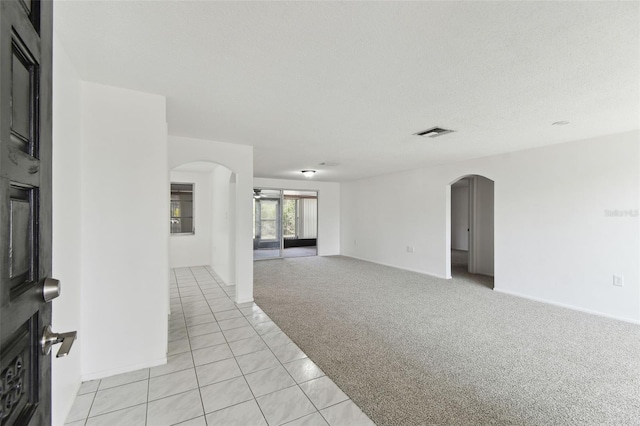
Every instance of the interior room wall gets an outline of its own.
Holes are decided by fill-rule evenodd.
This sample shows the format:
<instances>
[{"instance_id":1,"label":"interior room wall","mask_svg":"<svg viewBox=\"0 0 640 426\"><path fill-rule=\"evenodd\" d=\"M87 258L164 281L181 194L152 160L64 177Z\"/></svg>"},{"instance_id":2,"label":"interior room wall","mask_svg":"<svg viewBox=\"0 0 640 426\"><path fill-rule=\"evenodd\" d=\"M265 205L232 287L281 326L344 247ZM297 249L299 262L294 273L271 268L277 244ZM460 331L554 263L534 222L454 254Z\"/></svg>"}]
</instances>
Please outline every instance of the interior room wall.
<instances>
[{"instance_id":1,"label":"interior room wall","mask_svg":"<svg viewBox=\"0 0 640 426\"><path fill-rule=\"evenodd\" d=\"M475 185L475 230L476 248L475 272L479 274L494 276L494 183L490 180L481 176L474 177Z\"/></svg>"},{"instance_id":2,"label":"interior room wall","mask_svg":"<svg viewBox=\"0 0 640 426\"><path fill-rule=\"evenodd\" d=\"M340 229L341 225L340 216L340 201L341 184L333 182L323 182L311 180L305 181L297 180L254 178L253 182L253 186L257 188L289 189L294 190L313 190L318 191L318 256L340 255Z\"/></svg>"},{"instance_id":3,"label":"interior room wall","mask_svg":"<svg viewBox=\"0 0 640 426\"><path fill-rule=\"evenodd\" d=\"M228 257L228 277L222 277L228 285L236 285L236 269L232 266L236 264L236 239L235 235L236 223L236 205L237 187L235 174L231 173L229 180L228 216L229 218L228 224L230 232L230 237L228 240L228 251L227 249Z\"/></svg>"},{"instance_id":4,"label":"interior room wall","mask_svg":"<svg viewBox=\"0 0 640 426\"><path fill-rule=\"evenodd\" d=\"M233 231L230 227L229 199L231 170L221 166L219 167L211 174L210 179L212 186L213 201L212 210L212 225L211 254L210 259L211 265L227 285L232 283L230 271L232 268L230 263L229 248L229 239L234 238Z\"/></svg>"},{"instance_id":5,"label":"interior room wall","mask_svg":"<svg viewBox=\"0 0 640 426\"><path fill-rule=\"evenodd\" d=\"M468 233L469 223L469 190L468 183L465 185L452 185L451 192L451 249L468 251L469 247L469 237Z\"/></svg>"},{"instance_id":6,"label":"interior room wall","mask_svg":"<svg viewBox=\"0 0 640 426\"><path fill-rule=\"evenodd\" d=\"M194 226L195 232L191 234L171 234L169 238L170 242L170 268L194 266L210 265L211 259L212 211L212 187L211 180L212 172L198 172L170 171L170 182L183 183L194 183ZM168 232L168 217L167 219L167 234Z\"/></svg>"},{"instance_id":7,"label":"interior room wall","mask_svg":"<svg viewBox=\"0 0 640 426\"><path fill-rule=\"evenodd\" d=\"M168 282L169 261L168 256L169 176L167 166L167 131L165 115L165 99L160 96L91 83L83 82L81 88L82 154L81 190L82 208L81 232L82 236L82 334L78 335L82 346L82 361L83 379L92 379L165 363L167 346Z\"/></svg>"},{"instance_id":8,"label":"interior room wall","mask_svg":"<svg viewBox=\"0 0 640 426\"><path fill-rule=\"evenodd\" d=\"M234 256L236 260L234 269L236 288L236 302L241 303L253 301L253 258L252 235L252 199L253 177L253 147L249 146L175 136L169 136L168 140L169 150L169 169L184 164L197 161L211 161L224 166L234 172L236 192L235 205L231 210L235 211L235 251Z\"/></svg>"},{"instance_id":9,"label":"interior room wall","mask_svg":"<svg viewBox=\"0 0 640 426\"><path fill-rule=\"evenodd\" d=\"M59 40L54 35L53 74L53 174L52 178L53 190L53 260L52 277L60 280L62 287L61 295L53 301L53 311L52 324L54 331L61 332L76 330L82 339L84 329L81 326L81 241L80 224L82 219L81 186L82 144L80 123L78 119L81 113L80 94L80 80L78 75ZM52 425L63 425L81 383L81 359L83 347L81 339L74 344L68 356L60 358L52 357Z\"/></svg>"},{"instance_id":10,"label":"interior room wall","mask_svg":"<svg viewBox=\"0 0 640 426\"><path fill-rule=\"evenodd\" d=\"M475 174L494 180L495 216L495 290L634 322L640 322L640 292L638 260L640 256L640 227L637 213L639 204L640 180L638 163L640 131L633 131L430 168L420 169L341 184L341 242L342 254L446 278L451 273L447 269L447 231L450 227L450 184L463 176ZM613 274L624 277L624 287L613 286ZM407 251L408 245L414 248L413 254ZM371 198L372 193L385 195Z\"/></svg>"}]
</instances>

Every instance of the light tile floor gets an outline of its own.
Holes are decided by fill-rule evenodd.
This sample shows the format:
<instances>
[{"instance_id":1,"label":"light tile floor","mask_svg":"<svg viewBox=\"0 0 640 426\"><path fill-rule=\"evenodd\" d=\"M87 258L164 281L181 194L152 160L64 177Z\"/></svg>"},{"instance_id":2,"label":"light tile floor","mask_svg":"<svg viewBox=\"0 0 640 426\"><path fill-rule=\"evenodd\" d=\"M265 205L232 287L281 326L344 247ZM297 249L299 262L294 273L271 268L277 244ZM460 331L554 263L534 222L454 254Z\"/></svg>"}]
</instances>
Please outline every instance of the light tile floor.
<instances>
[{"instance_id":1,"label":"light tile floor","mask_svg":"<svg viewBox=\"0 0 640 426\"><path fill-rule=\"evenodd\" d=\"M233 302L234 286L227 286L210 267L193 267L172 270L170 286L171 312L169 323L168 364L83 383L67 420L67 425L142 426L179 425L190 426L214 425L229 426L277 425L302 426L328 425L335 426L374 425L370 420L269 318L255 303L237 305Z\"/></svg>"}]
</instances>

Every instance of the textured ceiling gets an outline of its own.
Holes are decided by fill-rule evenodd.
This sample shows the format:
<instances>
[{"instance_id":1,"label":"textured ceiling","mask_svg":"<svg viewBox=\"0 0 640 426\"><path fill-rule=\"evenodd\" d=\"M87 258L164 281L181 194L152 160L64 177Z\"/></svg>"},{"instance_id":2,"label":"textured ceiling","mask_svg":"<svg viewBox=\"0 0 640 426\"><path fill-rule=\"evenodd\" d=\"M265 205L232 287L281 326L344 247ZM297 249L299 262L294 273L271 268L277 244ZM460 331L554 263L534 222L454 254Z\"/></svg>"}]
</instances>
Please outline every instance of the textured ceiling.
<instances>
[{"instance_id":1,"label":"textured ceiling","mask_svg":"<svg viewBox=\"0 0 640 426\"><path fill-rule=\"evenodd\" d=\"M169 134L255 146L254 175L275 178L301 178L300 169L317 169L316 180L340 181L451 162L624 131L640 127L640 2L244 2L58 1L55 11L55 30L83 79L167 96ZM416 137L411 134L433 126L449 127L457 132L436 138ZM569 126L551 126L560 120L570 121ZM340 163L334 167L319 166L324 161Z\"/></svg>"}]
</instances>

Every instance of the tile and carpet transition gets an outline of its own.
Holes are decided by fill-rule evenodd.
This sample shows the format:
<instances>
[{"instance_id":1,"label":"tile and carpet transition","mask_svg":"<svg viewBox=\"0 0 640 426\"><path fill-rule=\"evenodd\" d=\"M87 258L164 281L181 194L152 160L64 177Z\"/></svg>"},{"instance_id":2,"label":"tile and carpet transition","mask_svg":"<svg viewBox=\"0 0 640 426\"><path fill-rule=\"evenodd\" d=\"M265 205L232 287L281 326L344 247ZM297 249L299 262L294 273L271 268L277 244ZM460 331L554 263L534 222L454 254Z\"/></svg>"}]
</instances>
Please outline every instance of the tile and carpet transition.
<instances>
[{"instance_id":1,"label":"tile and carpet transition","mask_svg":"<svg viewBox=\"0 0 640 426\"><path fill-rule=\"evenodd\" d=\"M255 301L274 322L378 425L623 425L640 424L640 326L592 315L491 291L492 279L470 275L462 268L454 268L454 280L446 280L340 256L273 260L254 263Z\"/></svg>"},{"instance_id":2,"label":"tile and carpet transition","mask_svg":"<svg viewBox=\"0 0 640 426\"><path fill-rule=\"evenodd\" d=\"M210 267L176 268L172 273L170 288L172 313L169 320L168 364L83 383L68 416L66 426L156 426L171 425L192 426L273 426L277 425L298 426L372 426L371 422L360 410L270 319L255 303L236 305L232 300L236 287L226 285Z\"/></svg>"}]
</instances>

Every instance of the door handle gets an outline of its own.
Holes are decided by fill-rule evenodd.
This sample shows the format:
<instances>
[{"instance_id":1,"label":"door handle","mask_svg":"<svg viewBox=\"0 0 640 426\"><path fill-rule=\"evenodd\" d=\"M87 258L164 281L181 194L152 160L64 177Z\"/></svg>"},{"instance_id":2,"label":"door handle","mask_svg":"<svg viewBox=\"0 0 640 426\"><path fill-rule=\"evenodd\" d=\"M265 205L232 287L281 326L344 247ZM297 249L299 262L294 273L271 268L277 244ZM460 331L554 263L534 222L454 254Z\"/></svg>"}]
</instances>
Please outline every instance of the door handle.
<instances>
[{"instance_id":1,"label":"door handle","mask_svg":"<svg viewBox=\"0 0 640 426\"><path fill-rule=\"evenodd\" d=\"M48 355L51 351L51 347L56 344L61 343L62 344L56 355L57 358L67 356L77 336L77 331L62 333L56 333L52 332L51 324L47 326L44 328L41 340L42 351L43 355Z\"/></svg>"}]
</instances>

